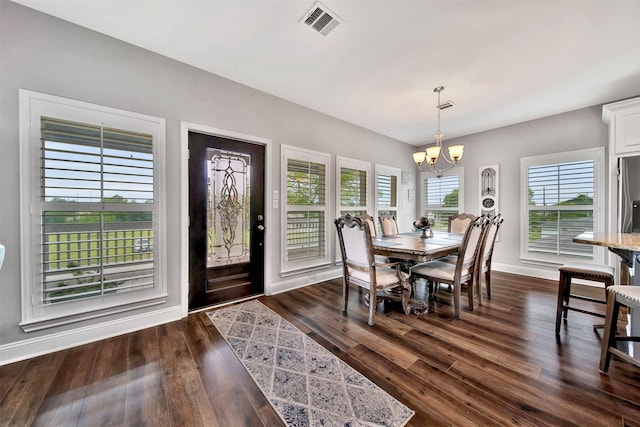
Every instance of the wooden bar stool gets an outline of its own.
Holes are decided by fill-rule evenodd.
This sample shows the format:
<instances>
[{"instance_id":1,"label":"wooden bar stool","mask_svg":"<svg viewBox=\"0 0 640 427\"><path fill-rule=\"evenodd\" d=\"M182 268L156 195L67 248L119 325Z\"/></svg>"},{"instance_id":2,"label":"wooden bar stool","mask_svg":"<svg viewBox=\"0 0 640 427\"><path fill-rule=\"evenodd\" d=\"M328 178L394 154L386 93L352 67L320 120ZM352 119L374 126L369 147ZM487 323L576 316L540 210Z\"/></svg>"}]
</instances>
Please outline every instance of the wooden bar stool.
<instances>
[{"instance_id":1,"label":"wooden bar stool","mask_svg":"<svg viewBox=\"0 0 640 427\"><path fill-rule=\"evenodd\" d=\"M609 287L607 294L607 305L604 334L599 369L602 374L608 371L611 355L614 354L619 357L624 361L628 362L640 367L640 359L635 358L617 348L617 341L636 342L640 342L640 336L617 336L617 321L621 305L634 309L636 315L640 314L640 286L617 285Z\"/></svg>"},{"instance_id":2,"label":"wooden bar stool","mask_svg":"<svg viewBox=\"0 0 640 427\"><path fill-rule=\"evenodd\" d=\"M561 318L567 319L568 310L575 311L604 318L604 314L588 310L570 306L569 303L570 298L606 304L606 289L614 284L614 276L615 272L614 268L607 265L576 263L568 263L559 268L560 275L559 282L555 334L559 339ZM605 299L602 300L580 295L571 294L571 282L573 278L576 278L604 283L605 289ZM602 325L594 325L594 328L604 326Z\"/></svg>"}]
</instances>

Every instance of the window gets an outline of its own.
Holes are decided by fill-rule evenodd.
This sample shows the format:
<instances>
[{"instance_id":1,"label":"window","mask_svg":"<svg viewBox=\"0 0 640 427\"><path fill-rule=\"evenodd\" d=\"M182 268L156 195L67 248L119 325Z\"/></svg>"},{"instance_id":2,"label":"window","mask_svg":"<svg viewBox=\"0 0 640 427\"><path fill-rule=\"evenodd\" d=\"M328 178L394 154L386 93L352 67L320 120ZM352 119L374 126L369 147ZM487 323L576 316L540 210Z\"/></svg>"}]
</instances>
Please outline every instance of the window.
<instances>
[{"instance_id":1,"label":"window","mask_svg":"<svg viewBox=\"0 0 640 427\"><path fill-rule=\"evenodd\" d=\"M368 193L369 187L368 182L371 167L370 163L339 157L337 157L337 171L338 193L337 204L338 208L337 217L348 213L352 215L357 215L371 212L369 204L371 200Z\"/></svg>"},{"instance_id":2,"label":"window","mask_svg":"<svg viewBox=\"0 0 640 427\"><path fill-rule=\"evenodd\" d=\"M326 265L329 261L327 247L329 227L329 217L327 209L328 193L327 181L330 157L328 154L282 145L282 164L286 172L283 176L282 187L282 193L286 195L282 227L283 233L283 272L287 272L317 266Z\"/></svg>"},{"instance_id":3,"label":"window","mask_svg":"<svg viewBox=\"0 0 640 427\"><path fill-rule=\"evenodd\" d=\"M166 287L163 270L158 266L162 246L161 171L158 166L163 164L165 120L27 91L21 91L21 185L23 218L29 218L22 226L22 243L28 252L23 268L23 312L21 325L26 332L121 311L123 306L132 309L164 302Z\"/></svg>"},{"instance_id":4,"label":"window","mask_svg":"<svg viewBox=\"0 0 640 427\"><path fill-rule=\"evenodd\" d=\"M378 219L378 217L386 213L394 216L398 219L398 191L399 177L401 172L399 168L387 167L389 166L376 165L376 209L374 217L378 234L382 233Z\"/></svg>"},{"instance_id":5,"label":"window","mask_svg":"<svg viewBox=\"0 0 640 427\"><path fill-rule=\"evenodd\" d=\"M594 246L574 243L573 238L582 232L603 230L604 216L600 200L603 195L604 171L603 173L604 148L596 148L543 156L530 157L521 159L521 167L523 176L522 201L522 209L523 213L521 237L522 244L521 255L523 259L561 263L572 260L596 260L601 258L601 251L594 250Z\"/></svg>"},{"instance_id":6,"label":"window","mask_svg":"<svg viewBox=\"0 0 640 427\"><path fill-rule=\"evenodd\" d=\"M434 230L448 231L448 218L459 213L464 212L463 204L464 198L464 167L457 167L444 176L440 178L429 172L421 172L422 215L428 218L434 219Z\"/></svg>"}]
</instances>

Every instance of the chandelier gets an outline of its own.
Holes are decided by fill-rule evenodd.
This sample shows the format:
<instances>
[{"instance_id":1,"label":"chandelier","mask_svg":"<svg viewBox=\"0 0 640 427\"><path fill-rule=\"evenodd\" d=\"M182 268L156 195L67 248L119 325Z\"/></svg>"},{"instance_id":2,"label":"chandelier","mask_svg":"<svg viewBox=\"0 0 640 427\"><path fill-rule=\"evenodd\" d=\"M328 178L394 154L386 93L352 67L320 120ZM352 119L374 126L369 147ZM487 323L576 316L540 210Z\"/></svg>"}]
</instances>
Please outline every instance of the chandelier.
<instances>
[{"instance_id":1,"label":"chandelier","mask_svg":"<svg viewBox=\"0 0 640 427\"><path fill-rule=\"evenodd\" d=\"M454 168L462 158L464 149L463 145L448 146L448 156L442 151L442 141L443 135L440 129L440 111L444 108L441 103L440 95L444 88L442 85L433 89L438 95L438 103L436 107L438 110L438 129L435 135L436 141L435 146L427 147L425 151L413 153L413 158L419 169L423 170L427 170L433 173L439 178L443 176L445 172ZM441 156L448 164L444 169L440 169L435 165Z\"/></svg>"}]
</instances>

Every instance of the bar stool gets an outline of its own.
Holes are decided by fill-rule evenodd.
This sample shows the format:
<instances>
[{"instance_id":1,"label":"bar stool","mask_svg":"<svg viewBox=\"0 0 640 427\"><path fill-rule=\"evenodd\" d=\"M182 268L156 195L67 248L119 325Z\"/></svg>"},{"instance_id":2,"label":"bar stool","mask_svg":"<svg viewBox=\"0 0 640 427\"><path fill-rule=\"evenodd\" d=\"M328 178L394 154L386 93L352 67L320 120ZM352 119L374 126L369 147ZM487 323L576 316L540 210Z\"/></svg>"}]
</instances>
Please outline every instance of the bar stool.
<instances>
[{"instance_id":1,"label":"bar stool","mask_svg":"<svg viewBox=\"0 0 640 427\"><path fill-rule=\"evenodd\" d=\"M612 353L619 357L624 361L628 362L640 367L640 359L637 359L618 349L617 348L617 341L636 342L640 342L640 336L616 336L618 315L622 305L636 310L640 310L640 286L617 285L608 288L607 297L607 305L604 334L599 369L601 373L607 373L609 366ZM640 314L640 311L635 311L634 315Z\"/></svg>"},{"instance_id":2,"label":"bar stool","mask_svg":"<svg viewBox=\"0 0 640 427\"><path fill-rule=\"evenodd\" d=\"M575 263L568 263L559 268L560 275L559 282L555 334L559 339L561 318L567 319L568 310L571 310L587 314L604 318L604 314L588 310L570 306L569 299L573 298L597 303L606 304L606 300L597 299L580 295L571 294L571 279L576 278L604 283L606 296L606 289L614 284L614 276L615 272L614 268L607 265ZM604 325L594 325L594 328L601 327Z\"/></svg>"}]
</instances>

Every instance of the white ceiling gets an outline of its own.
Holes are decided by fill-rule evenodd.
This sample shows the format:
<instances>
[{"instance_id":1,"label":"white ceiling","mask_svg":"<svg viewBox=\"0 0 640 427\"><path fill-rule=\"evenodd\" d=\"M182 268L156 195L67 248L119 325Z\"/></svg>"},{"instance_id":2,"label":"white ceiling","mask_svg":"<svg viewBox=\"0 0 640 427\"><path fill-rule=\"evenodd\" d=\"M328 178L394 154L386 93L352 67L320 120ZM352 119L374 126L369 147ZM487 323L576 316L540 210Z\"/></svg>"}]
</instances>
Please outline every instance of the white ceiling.
<instances>
[{"instance_id":1,"label":"white ceiling","mask_svg":"<svg viewBox=\"0 0 640 427\"><path fill-rule=\"evenodd\" d=\"M520 0L419 1L391 0L322 0L322 4L345 21L325 38L300 22L313 5L314 0L15 0L16 2L175 59L254 88L417 146L433 142L437 118L435 86L444 85L442 101L452 100L456 107L442 111L442 130L446 139L640 95L640 1Z\"/></svg>"}]
</instances>

